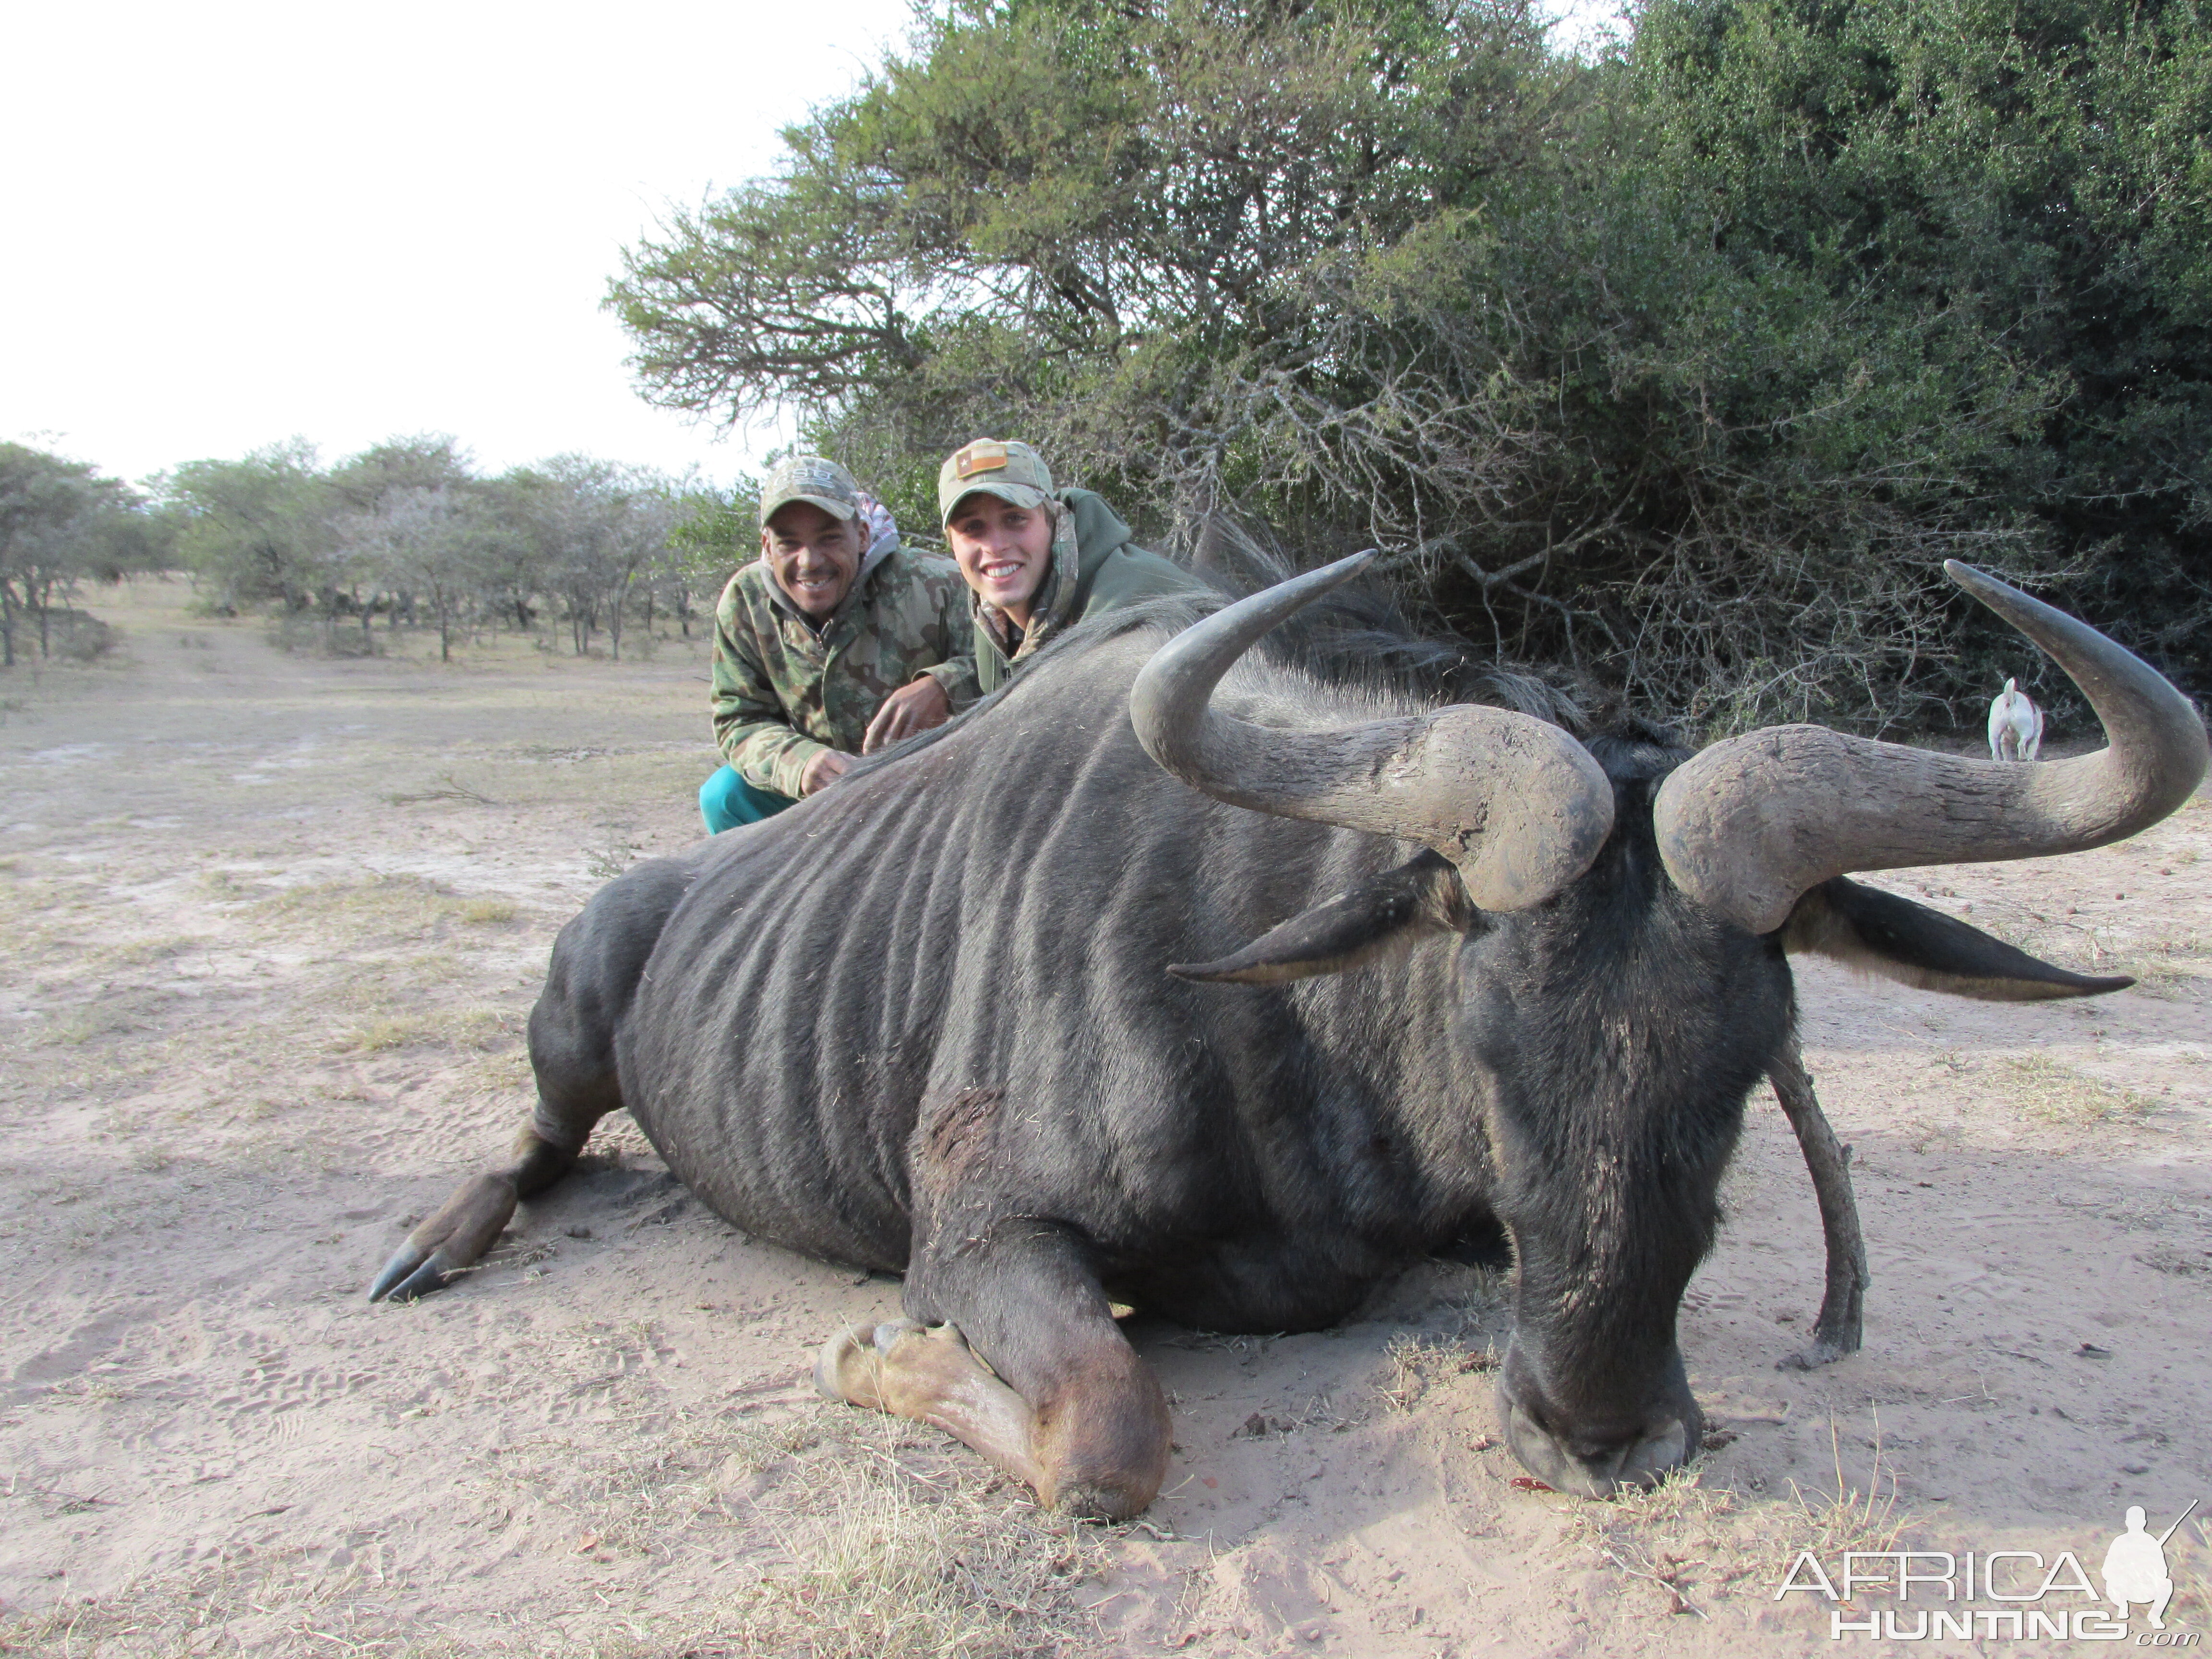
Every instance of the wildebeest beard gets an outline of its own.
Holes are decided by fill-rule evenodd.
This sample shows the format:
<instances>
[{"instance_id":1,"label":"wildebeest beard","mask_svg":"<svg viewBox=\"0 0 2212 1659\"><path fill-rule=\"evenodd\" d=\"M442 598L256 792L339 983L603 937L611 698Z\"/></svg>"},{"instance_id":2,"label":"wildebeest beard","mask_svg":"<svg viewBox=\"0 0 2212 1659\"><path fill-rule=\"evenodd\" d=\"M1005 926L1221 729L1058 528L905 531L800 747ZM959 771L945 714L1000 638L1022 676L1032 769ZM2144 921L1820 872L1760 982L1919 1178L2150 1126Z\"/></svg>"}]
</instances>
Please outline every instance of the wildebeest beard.
<instances>
[{"instance_id":1,"label":"wildebeest beard","mask_svg":"<svg viewBox=\"0 0 2212 1659\"><path fill-rule=\"evenodd\" d=\"M1333 571L1202 621L1156 609L1072 631L992 701L775 818L634 868L564 929L530 1031L540 1102L510 1171L479 1178L410 1237L374 1293L417 1294L483 1252L515 1203L565 1171L599 1115L625 1104L678 1177L735 1225L823 1257L903 1272L907 1321L831 1338L816 1377L833 1396L937 1422L1060 1506L1112 1516L1141 1510L1167 1472L1170 1431L1164 1395L1116 1325L1109 1297L1217 1330L1295 1331L1340 1320L1389 1275L1433 1250L1502 1229L1513 1245L1515 1331L1498 1383L1509 1444L1552 1486L1593 1494L1654 1479L1697 1450L1700 1423L1674 1337L1680 1298L1717 1225L1716 1194L1750 1091L1788 1036L1794 1009L1785 948L1818 950L1923 986L2000 999L2087 994L2127 982L2066 974L1936 913L1844 880L1858 804L1879 798L1881 767L1905 767L1923 840L1888 863L1984 855L2012 790L2037 789L2034 836L2114 838L2172 809L2203 775L2203 727L2150 670L2030 616L2053 654L2101 652L2096 671L2134 701L2107 719L2127 788L2100 771L1996 781L1973 772L1960 832L1933 805L1960 763L1794 727L1753 734L1690 757L1632 726L1581 742L1528 714L1461 705L1443 710L1238 654ZM1775 799L1751 816L1773 844L1734 859L1727 840L1769 772L1800 788L1813 761L1849 775L1842 809L1801 834ZM2069 789L2106 816L2078 828Z\"/></svg>"}]
</instances>

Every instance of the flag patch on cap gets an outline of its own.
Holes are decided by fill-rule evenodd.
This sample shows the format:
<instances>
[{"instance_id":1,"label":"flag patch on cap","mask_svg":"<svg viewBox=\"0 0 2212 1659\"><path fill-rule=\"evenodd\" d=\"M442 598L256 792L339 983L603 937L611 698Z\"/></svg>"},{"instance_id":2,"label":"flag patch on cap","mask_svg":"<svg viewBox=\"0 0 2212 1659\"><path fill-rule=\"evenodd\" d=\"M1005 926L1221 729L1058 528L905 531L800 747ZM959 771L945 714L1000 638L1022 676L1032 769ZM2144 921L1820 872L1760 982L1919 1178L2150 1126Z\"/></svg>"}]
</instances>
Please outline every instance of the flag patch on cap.
<instances>
[{"instance_id":1,"label":"flag patch on cap","mask_svg":"<svg viewBox=\"0 0 2212 1659\"><path fill-rule=\"evenodd\" d=\"M978 440L963 447L953 459L957 477L963 479L976 472L1005 468L1008 459L1008 451L1003 443L988 440Z\"/></svg>"}]
</instances>

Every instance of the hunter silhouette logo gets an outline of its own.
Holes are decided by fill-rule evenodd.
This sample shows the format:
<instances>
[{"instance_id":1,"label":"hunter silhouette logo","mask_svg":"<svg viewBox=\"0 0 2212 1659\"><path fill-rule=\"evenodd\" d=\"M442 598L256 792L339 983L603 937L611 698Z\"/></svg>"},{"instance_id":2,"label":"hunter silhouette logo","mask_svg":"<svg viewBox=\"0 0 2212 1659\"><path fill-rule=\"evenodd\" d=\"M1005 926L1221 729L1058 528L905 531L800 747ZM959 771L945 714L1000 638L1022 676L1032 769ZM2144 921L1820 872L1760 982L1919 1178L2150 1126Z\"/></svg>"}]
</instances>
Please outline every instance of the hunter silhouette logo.
<instances>
[{"instance_id":1,"label":"hunter silhouette logo","mask_svg":"<svg viewBox=\"0 0 2212 1659\"><path fill-rule=\"evenodd\" d=\"M2161 1534L2149 1533L2144 1508L2130 1506L2101 1564L2102 1596L2074 1552L2063 1549L2048 1560L2039 1551L2009 1549L1965 1553L1904 1549L1845 1553L1835 1573L1811 1550L1800 1550L1773 1595L1778 1601L1794 1592L1811 1593L1829 1602L1831 1640L1855 1636L1905 1642L1937 1639L2126 1641L2133 1607L2145 1607L2151 1631L2136 1637L2136 1645L2194 1648L2201 1638L2198 1632L2168 1632L2164 1616L2175 1592L2164 1548L2198 1504L2194 1499ZM1892 1597L1900 1607L1867 1607L1864 1600L1876 1595Z\"/></svg>"},{"instance_id":2,"label":"hunter silhouette logo","mask_svg":"<svg viewBox=\"0 0 2212 1659\"><path fill-rule=\"evenodd\" d=\"M2126 1530L2113 1540L2106 1555L2101 1571L2106 1598L2117 1607L2123 1620L2130 1616L2131 1603L2148 1604L2149 1622L2154 1631L2166 1629L2163 1615L2174 1591L2163 1547L2198 1502L2193 1498L2179 1517L2160 1534L2154 1537L2147 1532L2145 1510L2140 1506L2130 1506L2124 1516Z\"/></svg>"}]
</instances>

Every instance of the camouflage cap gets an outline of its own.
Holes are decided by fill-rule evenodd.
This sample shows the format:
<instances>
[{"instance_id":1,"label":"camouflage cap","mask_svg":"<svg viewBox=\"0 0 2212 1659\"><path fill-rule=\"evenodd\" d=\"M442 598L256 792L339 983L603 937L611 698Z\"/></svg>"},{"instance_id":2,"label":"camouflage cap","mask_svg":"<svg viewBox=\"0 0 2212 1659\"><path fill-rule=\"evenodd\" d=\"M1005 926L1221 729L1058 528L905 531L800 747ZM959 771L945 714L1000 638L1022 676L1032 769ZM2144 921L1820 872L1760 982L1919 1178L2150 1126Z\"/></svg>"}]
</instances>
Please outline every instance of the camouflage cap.
<instances>
[{"instance_id":1,"label":"camouflage cap","mask_svg":"<svg viewBox=\"0 0 2212 1659\"><path fill-rule=\"evenodd\" d=\"M805 501L840 520L850 520L861 512L859 485L845 468L825 457L802 454L785 459L771 473L763 488L758 523L765 529L776 511L794 501Z\"/></svg>"},{"instance_id":2,"label":"camouflage cap","mask_svg":"<svg viewBox=\"0 0 2212 1659\"><path fill-rule=\"evenodd\" d=\"M939 475L938 494L941 521L948 521L958 501L971 493L987 493L1031 511L1043 505L1053 492L1053 480L1046 465L1032 447L1021 442L980 439L969 443L945 460Z\"/></svg>"}]
</instances>

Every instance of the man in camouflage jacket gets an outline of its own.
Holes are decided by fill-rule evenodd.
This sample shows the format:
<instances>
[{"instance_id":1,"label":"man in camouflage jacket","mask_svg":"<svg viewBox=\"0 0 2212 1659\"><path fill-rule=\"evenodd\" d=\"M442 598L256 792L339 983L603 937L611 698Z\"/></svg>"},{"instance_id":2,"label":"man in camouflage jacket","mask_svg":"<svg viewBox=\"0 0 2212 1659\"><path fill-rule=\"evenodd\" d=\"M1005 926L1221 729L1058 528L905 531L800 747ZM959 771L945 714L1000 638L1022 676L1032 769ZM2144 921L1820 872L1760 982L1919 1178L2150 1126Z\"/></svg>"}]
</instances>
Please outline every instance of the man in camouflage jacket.
<instances>
[{"instance_id":1,"label":"man in camouflage jacket","mask_svg":"<svg viewBox=\"0 0 2212 1659\"><path fill-rule=\"evenodd\" d=\"M805 455L782 464L769 480L762 498L763 553L729 581L717 607L712 699L714 733L727 763L701 790L702 811L711 833L768 816L835 780L858 756L940 722L974 696L966 586L951 562L902 547L891 517L832 461Z\"/></svg>"}]
</instances>

